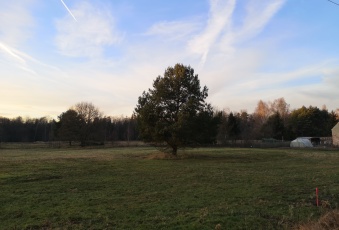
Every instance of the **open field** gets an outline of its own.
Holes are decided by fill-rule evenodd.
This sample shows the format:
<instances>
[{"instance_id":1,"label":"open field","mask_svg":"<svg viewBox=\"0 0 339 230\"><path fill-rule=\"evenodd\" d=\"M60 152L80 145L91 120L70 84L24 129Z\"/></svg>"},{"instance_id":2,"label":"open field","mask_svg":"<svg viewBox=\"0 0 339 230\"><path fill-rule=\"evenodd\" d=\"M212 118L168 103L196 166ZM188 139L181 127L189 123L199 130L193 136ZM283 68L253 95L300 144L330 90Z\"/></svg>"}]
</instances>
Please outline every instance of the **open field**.
<instances>
[{"instance_id":1,"label":"open field","mask_svg":"<svg viewBox=\"0 0 339 230\"><path fill-rule=\"evenodd\" d=\"M7 229L194 229L289 229L307 221L316 219L322 214L332 209L337 209L339 201L339 150L289 149L251 149L205 148L180 151L178 159L169 158L149 147L127 148L73 149L0 149L0 229ZM315 205L315 187L319 188L321 208Z\"/></svg>"}]
</instances>

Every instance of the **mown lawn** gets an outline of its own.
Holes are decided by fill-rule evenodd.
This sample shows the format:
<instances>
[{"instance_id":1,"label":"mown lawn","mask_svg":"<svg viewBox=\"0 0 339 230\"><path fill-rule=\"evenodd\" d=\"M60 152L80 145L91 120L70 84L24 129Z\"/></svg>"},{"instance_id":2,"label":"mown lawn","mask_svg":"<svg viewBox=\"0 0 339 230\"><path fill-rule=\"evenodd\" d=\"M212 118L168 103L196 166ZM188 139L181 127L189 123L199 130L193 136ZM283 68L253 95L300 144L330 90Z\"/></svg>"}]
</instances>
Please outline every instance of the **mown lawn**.
<instances>
[{"instance_id":1,"label":"mown lawn","mask_svg":"<svg viewBox=\"0 0 339 230\"><path fill-rule=\"evenodd\" d=\"M166 158L153 148L140 147L134 148L88 149L0 149L0 229L174 229L288 229L318 217L329 210L338 208L339 198L339 151L330 150L260 149L203 148L180 151L178 159ZM318 186L321 207L315 206L315 190Z\"/></svg>"}]
</instances>

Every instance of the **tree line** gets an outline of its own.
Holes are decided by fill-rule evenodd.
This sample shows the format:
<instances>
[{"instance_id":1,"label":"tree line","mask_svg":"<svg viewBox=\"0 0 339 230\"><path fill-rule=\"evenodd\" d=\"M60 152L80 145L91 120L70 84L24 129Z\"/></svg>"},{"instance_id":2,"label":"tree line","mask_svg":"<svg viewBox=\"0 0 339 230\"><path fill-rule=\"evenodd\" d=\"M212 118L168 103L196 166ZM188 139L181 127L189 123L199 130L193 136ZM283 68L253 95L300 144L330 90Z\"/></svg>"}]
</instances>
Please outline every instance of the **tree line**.
<instances>
[{"instance_id":1,"label":"tree line","mask_svg":"<svg viewBox=\"0 0 339 230\"><path fill-rule=\"evenodd\" d=\"M128 141L141 140L156 145L165 143L175 156L178 148L186 146L194 146L208 144L224 144L235 143L239 140L247 141L267 139L274 140L292 140L298 137L326 137L331 136L331 129L338 121L339 110L329 112L324 105L322 109L312 106L299 108L291 110L289 105L283 97L270 102L259 101L253 113L249 113L245 110L238 112L227 110L213 109L212 105L204 102L208 95L208 87L201 88L198 76L191 67L177 64L173 67L168 67L163 76L159 76L154 80L152 88L145 92L139 97L137 105L132 116L128 117L114 117L104 116L100 110L90 102L81 102L76 104L60 114L56 120L45 117L32 119L19 117L11 119L0 116L0 142L9 142L64 141L72 145L76 143L82 146L103 144L109 141Z\"/></svg>"},{"instance_id":2,"label":"tree line","mask_svg":"<svg viewBox=\"0 0 339 230\"><path fill-rule=\"evenodd\" d=\"M217 123L216 130L208 134L216 142L223 144L229 143L238 140L261 140L264 138L273 138L279 140L292 140L297 137L306 136L311 136L324 137L331 136L331 130L339 120L338 112L333 111L329 111L325 108L320 109L313 106L299 108L290 110L288 105L283 98L274 99L273 103L267 102L259 101L254 112L250 113L243 111L236 112L228 110L213 110L214 123ZM109 141L131 141L140 140L136 116L125 117L121 117L97 116L92 119L86 121L81 118L74 108L70 109L60 114L57 120L46 117L38 118L25 118L19 117L10 119L4 117L0 117L0 141L5 142L68 141L69 143L82 141L82 145L86 145L86 142L92 142L103 143ZM198 132L205 133L204 129ZM82 104L92 104L86 103L82 102Z\"/></svg>"},{"instance_id":3,"label":"tree line","mask_svg":"<svg viewBox=\"0 0 339 230\"><path fill-rule=\"evenodd\" d=\"M103 116L99 109L92 104L87 102L81 102L72 107L59 115L57 120L45 117L32 119L19 117L11 119L2 117L0 117L0 142L35 142L39 141L43 142L56 141L67 141L71 146L75 143L79 143L83 146L96 144L94 145L102 144L106 142L123 141L132 141L138 139L138 134L136 120L132 117L115 117Z\"/></svg>"},{"instance_id":4,"label":"tree line","mask_svg":"<svg viewBox=\"0 0 339 230\"><path fill-rule=\"evenodd\" d=\"M265 102L260 99L254 112L250 114L245 111L238 112L222 111L216 112L220 118L220 122L217 139L219 143L225 143L234 142L237 140L261 140L265 139L278 140L292 140L298 137L329 137L332 135L331 130L337 123L339 120L338 111L328 111L324 105L322 109L312 106L307 107L303 106L301 108L290 110L290 105L286 103L285 98L279 98L271 102Z\"/></svg>"}]
</instances>

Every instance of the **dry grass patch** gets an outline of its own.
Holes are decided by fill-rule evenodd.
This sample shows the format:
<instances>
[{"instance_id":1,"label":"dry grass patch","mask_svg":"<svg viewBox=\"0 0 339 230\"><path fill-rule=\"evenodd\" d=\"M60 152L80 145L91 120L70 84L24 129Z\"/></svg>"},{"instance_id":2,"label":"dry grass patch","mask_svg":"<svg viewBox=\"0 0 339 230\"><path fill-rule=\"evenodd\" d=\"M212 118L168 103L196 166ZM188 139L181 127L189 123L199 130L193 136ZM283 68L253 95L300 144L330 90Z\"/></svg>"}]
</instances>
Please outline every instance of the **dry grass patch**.
<instances>
[{"instance_id":1,"label":"dry grass patch","mask_svg":"<svg viewBox=\"0 0 339 230\"><path fill-rule=\"evenodd\" d=\"M155 152L157 153L150 154L146 156L145 155L145 159L153 160L157 160L172 159L180 159L177 156L173 155L174 154L159 152Z\"/></svg>"},{"instance_id":2,"label":"dry grass patch","mask_svg":"<svg viewBox=\"0 0 339 230\"><path fill-rule=\"evenodd\" d=\"M335 230L339 229L339 210L334 210L329 212L328 212L320 217L318 221L313 221L299 226L295 229L302 230Z\"/></svg>"}]
</instances>

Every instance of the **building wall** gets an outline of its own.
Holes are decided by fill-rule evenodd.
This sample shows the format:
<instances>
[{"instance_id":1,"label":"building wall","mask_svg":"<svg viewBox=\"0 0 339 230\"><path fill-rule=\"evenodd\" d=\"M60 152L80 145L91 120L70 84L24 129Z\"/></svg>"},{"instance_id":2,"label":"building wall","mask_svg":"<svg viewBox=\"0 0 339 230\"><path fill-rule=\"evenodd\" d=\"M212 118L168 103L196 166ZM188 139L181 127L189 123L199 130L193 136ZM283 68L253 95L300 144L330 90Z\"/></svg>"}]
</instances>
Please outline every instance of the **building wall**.
<instances>
[{"instance_id":1,"label":"building wall","mask_svg":"<svg viewBox=\"0 0 339 230\"><path fill-rule=\"evenodd\" d=\"M335 146L339 146L339 123L337 123L332 129L332 135L333 145Z\"/></svg>"}]
</instances>

